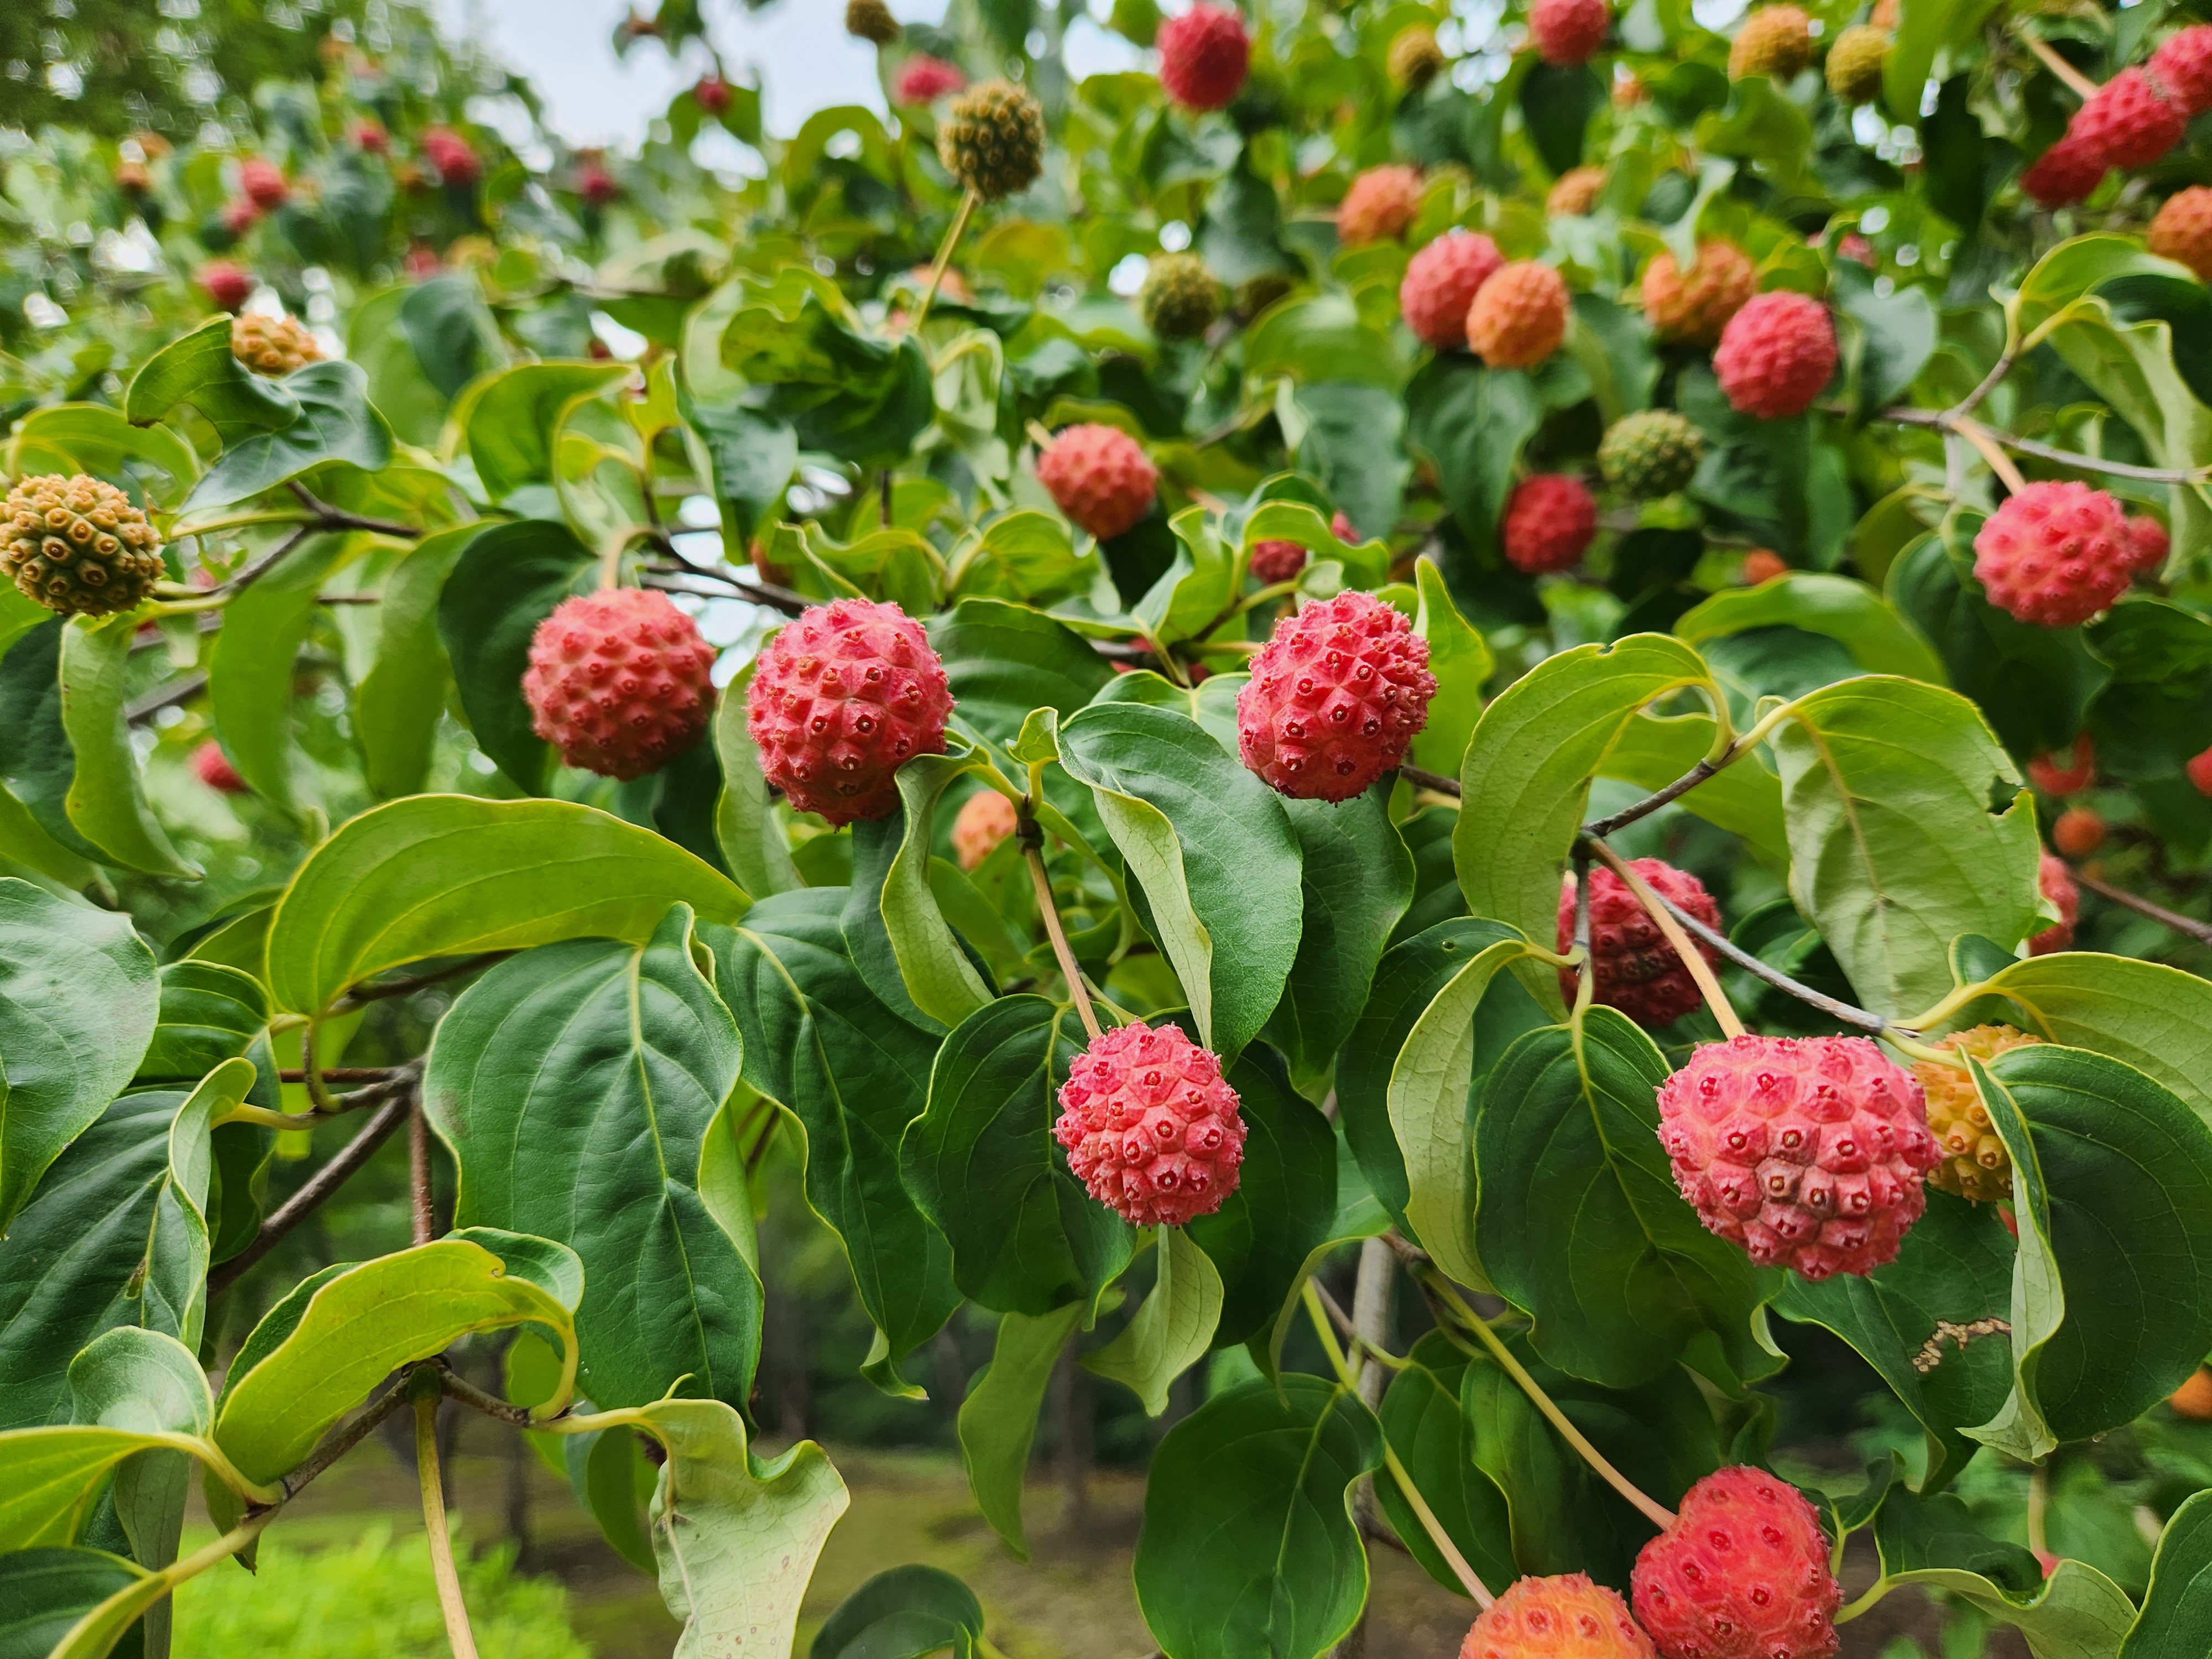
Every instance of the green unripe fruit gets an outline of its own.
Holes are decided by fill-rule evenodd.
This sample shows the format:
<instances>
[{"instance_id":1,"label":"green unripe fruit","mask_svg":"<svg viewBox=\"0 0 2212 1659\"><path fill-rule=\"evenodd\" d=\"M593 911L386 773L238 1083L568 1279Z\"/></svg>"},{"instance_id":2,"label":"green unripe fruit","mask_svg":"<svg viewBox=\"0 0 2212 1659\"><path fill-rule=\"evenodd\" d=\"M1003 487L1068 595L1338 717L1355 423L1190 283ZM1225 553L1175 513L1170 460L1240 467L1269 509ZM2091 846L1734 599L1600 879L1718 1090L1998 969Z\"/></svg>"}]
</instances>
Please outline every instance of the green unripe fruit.
<instances>
[{"instance_id":1,"label":"green unripe fruit","mask_svg":"<svg viewBox=\"0 0 2212 1659\"><path fill-rule=\"evenodd\" d=\"M63 616L112 614L133 609L148 596L164 572L158 535L120 489L80 473L24 477L9 492L0 518L0 568L25 596Z\"/></svg>"},{"instance_id":2,"label":"green unripe fruit","mask_svg":"<svg viewBox=\"0 0 2212 1659\"><path fill-rule=\"evenodd\" d=\"M1392 81L1411 93L1424 88L1446 65L1447 60L1437 41L1434 28L1416 23L1402 30L1394 40L1388 52L1388 69Z\"/></svg>"},{"instance_id":3,"label":"green unripe fruit","mask_svg":"<svg viewBox=\"0 0 2212 1659\"><path fill-rule=\"evenodd\" d=\"M1830 90L1838 100L1853 106L1870 103L1881 95L1884 65L1892 39L1886 31L1863 24L1843 30L1830 50L1826 66L1826 79Z\"/></svg>"},{"instance_id":4,"label":"green unripe fruit","mask_svg":"<svg viewBox=\"0 0 2212 1659\"><path fill-rule=\"evenodd\" d=\"M1199 255L1187 252L1154 255L1139 297L1140 309L1147 326L1161 338L1188 338L1203 334L1221 314L1220 286Z\"/></svg>"},{"instance_id":5,"label":"green unripe fruit","mask_svg":"<svg viewBox=\"0 0 2212 1659\"><path fill-rule=\"evenodd\" d=\"M957 180L985 201L997 201L1026 188L1041 174L1045 133L1042 106L1028 91L1000 80L978 86L955 98L939 131L939 156Z\"/></svg>"},{"instance_id":6,"label":"green unripe fruit","mask_svg":"<svg viewBox=\"0 0 2212 1659\"><path fill-rule=\"evenodd\" d=\"M846 27L848 33L882 47L900 39L902 28L884 0L848 0L846 14Z\"/></svg>"},{"instance_id":7,"label":"green unripe fruit","mask_svg":"<svg viewBox=\"0 0 2212 1659\"><path fill-rule=\"evenodd\" d=\"M1674 410L1653 410L1630 414L1613 424L1606 434L1597 455L1603 478L1635 500L1649 500L1669 495L1686 486L1695 473L1704 452L1704 439L1697 426Z\"/></svg>"}]
</instances>

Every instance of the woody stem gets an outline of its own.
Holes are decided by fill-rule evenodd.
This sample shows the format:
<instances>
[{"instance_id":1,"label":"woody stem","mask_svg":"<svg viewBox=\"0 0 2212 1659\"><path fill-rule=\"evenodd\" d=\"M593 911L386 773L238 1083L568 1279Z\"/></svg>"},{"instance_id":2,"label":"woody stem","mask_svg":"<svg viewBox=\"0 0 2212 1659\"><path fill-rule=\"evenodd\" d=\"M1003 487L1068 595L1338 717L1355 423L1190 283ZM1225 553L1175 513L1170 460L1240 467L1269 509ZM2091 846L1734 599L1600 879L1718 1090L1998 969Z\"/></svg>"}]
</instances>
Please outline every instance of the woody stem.
<instances>
[{"instance_id":1,"label":"woody stem","mask_svg":"<svg viewBox=\"0 0 2212 1659\"><path fill-rule=\"evenodd\" d=\"M1669 910L1643 878L1606 844L1594 839L1584 843L1624 883L1668 939L1692 975L1724 1035L1731 1038L1745 1035L1746 1030L1707 962Z\"/></svg>"}]
</instances>

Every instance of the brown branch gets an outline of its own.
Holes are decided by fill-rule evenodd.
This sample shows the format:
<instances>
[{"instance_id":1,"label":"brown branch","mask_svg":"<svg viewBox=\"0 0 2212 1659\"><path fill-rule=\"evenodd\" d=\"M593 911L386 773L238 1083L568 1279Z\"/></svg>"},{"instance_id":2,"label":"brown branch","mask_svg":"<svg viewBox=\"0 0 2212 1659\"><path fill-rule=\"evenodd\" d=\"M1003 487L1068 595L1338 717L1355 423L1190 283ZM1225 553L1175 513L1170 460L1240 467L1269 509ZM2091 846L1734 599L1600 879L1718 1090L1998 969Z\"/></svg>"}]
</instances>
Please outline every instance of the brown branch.
<instances>
[{"instance_id":1,"label":"brown branch","mask_svg":"<svg viewBox=\"0 0 2212 1659\"><path fill-rule=\"evenodd\" d=\"M420 538L425 532L417 527L366 517L339 509L319 500L300 482L295 479L288 485L292 494L319 520L318 528L325 530L356 530L410 540Z\"/></svg>"},{"instance_id":2,"label":"brown branch","mask_svg":"<svg viewBox=\"0 0 2212 1659\"><path fill-rule=\"evenodd\" d=\"M431 1242L436 1234L434 1191L432 1182L428 1130L419 1093L410 1093L408 1099L412 1242L418 1246Z\"/></svg>"},{"instance_id":3,"label":"brown branch","mask_svg":"<svg viewBox=\"0 0 2212 1659\"><path fill-rule=\"evenodd\" d=\"M2055 465L2148 483L2188 486L2208 477L2207 469L2185 470L2144 466L2061 449L2049 444L1991 428L1981 427L1977 428L2002 447ZM1943 431L1957 430L1966 417L1960 411L1972 408L1973 399L1952 410L1936 411L1900 407L1881 410L1875 418L1892 422Z\"/></svg>"},{"instance_id":4,"label":"brown branch","mask_svg":"<svg viewBox=\"0 0 2212 1659\"><path fill-rule=\"evenodd\" d=\"M403 996L491 964L514 953L507 951L491 951L468 957L429 972L404 979L376 982L350 988L333 1008L333 1012L343 1012L380 1000ZM328 1079L343 1074L325 1070L319 1074Z\"/></svg>"},{"instance_id":5,"label":"brown branch","mask_svg":"<svg viewBox=\"0 0 2212 1659\"><path fill-rule=\"evenodd\" d=\"M441 1371L444 1394L458 1403L505 1423L520 1427L533 1426L529 1411L492 1395L462 1378L453 1371L449 1363L441 1356L431 1362Z\"/></svg>"},{"instance_id":6,"label":"brown branch","mask_svg":"<svg viewBox=\"0 0 2212 1659\"><path fill-rule=\"evenodd\" d=\"M1611 816L1583 825L1582 833L1595 841L1601 839L1667 805L1715 775L1735 757L1733 753L1718 763L1703 759L1688 772L1656 793Z\"/></svg>"},{"instance_id":7,"label":"brown branch","mask_svg":"<svg viewBox=\"0 0 2212 1659\"><path fill-rule=\"evenodd\" d=\"M196 672L174 682L128 706L125 711L126 723L132 726L143 725L164 710L189 702L206 688L208 678L204 672Z\"/></svg>"},{"instance_id":8,"label":"brown branch","mask_svg":"<svg viewBox=\"0 0 2212 1659\"><path fill-rule=\"evenodd\" d=\"M208 1279L210 1297L228 1288L270 1251L292 1230L362 1166L409 1115L414 1091L386 1104L361 1131L281 1206L266 1218L255 1238L245 1249L215 1268Z\"/></svg>"},{"instance_id":9,"label":"brown branch","mask_svg":"<svg viewBox=\"0 0 2212 1659\"><path fill-rule=\"evenodd\" d=\"M2201 944L2212 945L2212 924L2197 921L2166 908L2076 869L2074 873L2080 884L2120 905Z\"/></svg>"},{"instance_id":10,"label":"brown branch","mask_svg":"<svg viewBox=\"0 0 2212 1659\"><path fill-rule=\"evenodd\" d=\"M326 1437L305 1462L279 1482L289 1501L372 1432L406 1401L408 1382L404 1376L357 1414Z\"/></svg>"},{"instance_id":11,"label":"brown branch","mask_svg":"<svg viewBox=\"0 0 2212 1659\"><path fill-rule=\"evenodd\" d=\"M1399 769L1401 775L1414 786L1456 798L1462 795L1462 786L1457 780L1407 763L1401 763Z\"/></svg>"}]
</instances>

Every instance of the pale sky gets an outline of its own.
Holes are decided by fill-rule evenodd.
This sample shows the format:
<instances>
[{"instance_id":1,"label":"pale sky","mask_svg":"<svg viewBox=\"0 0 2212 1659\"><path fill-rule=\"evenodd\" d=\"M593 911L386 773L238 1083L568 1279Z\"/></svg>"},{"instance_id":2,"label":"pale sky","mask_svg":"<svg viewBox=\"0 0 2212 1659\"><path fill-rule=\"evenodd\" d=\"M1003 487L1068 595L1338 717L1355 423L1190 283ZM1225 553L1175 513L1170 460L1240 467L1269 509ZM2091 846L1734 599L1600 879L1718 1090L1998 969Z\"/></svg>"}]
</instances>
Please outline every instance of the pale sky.
<instances>
[{"instance_id":1,"label":"pale sky","mask_svg":"<svg viewBox=\"0 0 2212 1659\"><path fill-rule=\"evenodd\" d=\"M673 64L656 42L641 42L618 64L609 41L623 10L623 0L434 0L447 27L488 40L501 59L530 78L546 103L550 124L573 143L633 146L676 91L696 79L702 61ZM738 0L704 0L713 35L732 75L741 78L751 64L762 69L769 131L787 137L815 109L856 102L883 110L871 46L845 35L842 0L776 0L760 12L749 11ZM1078 75L1133 65L1138 55L1128 43L1085 21L1072 31L1066 46L1073 68ZM945 0L891 0L893 11L904 21L937 21L944 15Z\"/></svg>"}]
</instances>

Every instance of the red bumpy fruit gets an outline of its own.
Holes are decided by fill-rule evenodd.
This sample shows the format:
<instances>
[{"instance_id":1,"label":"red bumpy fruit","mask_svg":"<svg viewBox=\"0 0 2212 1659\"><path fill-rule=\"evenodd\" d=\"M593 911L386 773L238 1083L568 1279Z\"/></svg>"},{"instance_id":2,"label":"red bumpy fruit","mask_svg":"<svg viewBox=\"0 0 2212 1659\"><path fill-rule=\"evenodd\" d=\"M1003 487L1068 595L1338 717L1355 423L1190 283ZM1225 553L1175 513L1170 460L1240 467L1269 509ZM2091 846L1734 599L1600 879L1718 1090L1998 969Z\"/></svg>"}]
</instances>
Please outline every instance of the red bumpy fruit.
<instances>
[{"instance_id":1,"label":"red bumpy fruit","mask_svg":"<svg viewBox=\"0 0 2212 1659\"><path fill-rule=\"evenodd\" d=\"M2130 515L2125 520L2126 543L2131 573L2154 573L2165 562L2171 548L2170 535L2163 523L2147 514Z\"/></svg>"},{"instance_id":2,"label":"red bumpy fruit","mask_svg":"<svg viewBox=\"0 0 2212 1659\"><path fill-rule=\"evenodd\" d=\"M1249 65L1250 41L1242 20L1235 11L1200 3L1182 15L1162 23L1156 41L1161 54L1159 81L1172 100L1188 109L1207 112L1227 106L1243 87Z\"/></svg>"},{"instance_id":3,"label":"red bumpy fruit","mask_svg":"<svg viewBox=\"0 0 2212 1659\"><path fill-rule=\"evenodd\" d=\"M2089 787L2096 778L2096 759L2094 738L2083 732L2063 755L2046 754L2030 760L2027 769L2033 783L2045 793L2061 797L2079 793Z\"/></svg>"},{"instance_id":4,"label":"red bumpy fruit","mask_svg":"<svg viewBox=\"0 0 2212 1659\"><path fill-rule=\"evenodd\" d=\"M1556 66L1571 67L1586 63L1601 46L1612 19L1606 0L1535 0L1529 11L1529 32L1544 62Z\"/></svg>"},{"instance_id":5,"label":"red bumpy fruit","mask_svg":"<svg viewBox=\"0 0 2212 1659\"><path fill-rule=\"evenodd\" d=\"M2039 204L2048 209L2070 205L2087 198L2102 179L2109 167L2102 153L2070 133L2050 147L2021 176L2021 187Z\"/></svg>"},{"instance_id":6,"label":"red bumpy fruit","mask_svg":"<svg viewBox=\"0 0 2212 1659\"><path fill-rule=\"evenodd\" d=\"M1248 567L1252 575L1264 586L1272 586L1293 580L1306 566L1310 551L1299 543L1285 540L1263 540L1252 546Z\"/></svg>"},{"instance_id":7,"label":"red bumpy fruit","mask_svg":"<svg viewBox=\"0 0 2212 1659\"><path fill-rule=\"evenodd\" d=\"M762 754L764 774L800 810L817 813L835 826L886 817L897 804L896 770L917 755L942 753L952 697L943 664L921 629L895 604L848 599L807 610L779 633L763 653L749 693L748 730Z\"/></svg>"},{"instance_id":8,"label":"red bumpy fruit","mask_svg":"<svg viewBox=\"0 0 2212 1659\"><path fill-rule=\"evenodd\" d=\"M962 70L948 61L923 54L911 58L900 68L895 85L895 101L902 105L925 105L964 89L968 82Z\"/></svg>"},{"instance_id":9,"label":"red bumpy fruit","mask_svg":"<svg viewBox=\"0 0 2212 1659\"><path fill-rule=\"evenodd\" d=\"M697 82L692 90L693 98L703 112L718 118L727 111L733 99L733 87L717 74L710 72Z\"/></svg>"},{"instance_id":10,"label":"red bumpy fruit","mask_svg":"<svg viewBox=\"0 0 2212 1659\"><path fill-rule=\"evenodd\" d=\"M2212 107L2212 25L2197 24L2181 30L2164 42L2148 60L2148 72L2186 116L2193 117Z\"/></svg>"},{"instance_id":11,"label":"red bumpy fruit","mask_svg":"<svg viewBox=\"0 0 2212 1659\"><path fill-rule=\"evenodd\" d=\"M243 238L262 217L262 210L252 200L241 197L226 204L222 211L222 221L225 230L234 239Z\"/></svg>"},{"instance_id":12,"label":"red bumpy fruit","mask_svg":"<svg viewBox=\"0 0 2212 1659\"><path fill-rule=\"evenodd\" d=\"M2128 589L2133 574L2133 556L2123 509L2114 496L2077 482L2035 482L2007 499L1976 534L1974 573L1992 604L2021 622L2048 628L2074 627L2107 609Z\"/></svg>"},{"instance_id":13,"label":"red bumpy fruit","mask_svg":"<svg viewBox=\"0 0 2212 1659\"><path fill-rule=\"evenodd\" d=\"M1626 883L1608 867L1596 866L1591 871L1590 941L1595 1002L1615 1008L1645 1028L1662 1028L1701 1005L1702 994L1686 966ZM1716 932L1722 927L1717 902L1697 878L1658 859L1633 860L1629 866L1654 890ZM1577 883L1570 874L1562 890L1558 922L1558 950L1565 953L1572 943L1577 898ZM1564 969L1559 975L1563 997L1571 1005L1576 994L1576 972ZM1718 955L1700 942L1699 948L1708 963L1717 965Z\"/></svg>"},{"instance_id":14,"label":"red bumpy fruit","mask_svg":"<svg viewBox=\"0 0 2212 1659\"><path fill-rule=\"evenodd\" d=\"M1700 242L1695 264L1686 274L1680 270L1672 252L1658 253L1646 268L1641 285L1641 300L1648 319L1662 339L1704 345L1717 343L1727 323L1753 298L1757 290L1756 270L1749 256L1729 242L1715 240Z\"/></svg>"},{"instance_id":15,"label":"red bumpy fruit","mask_svg":"<svg viewBox=\"0 0 2212 1659\"><path fill-rule=\"evenodd\" d=\"M2080 888L2069 866L2048 852L2042 854L2039 872L2039 885L2042 896L2051 901L2062 920L2032 937L2028 944L2031 957L2069 951L2074 945L2080 908Z\"/></svg>"},{"instance_id":16,"label":"red bumpy fruit","mask_svg":"<svg viewBox=\"0 0 2212 1659\"><path fill-rule=\"evenodd\" d=\"M1390 164L1365 170L1356 177L1337 210L1337 227L1340 241L1347 247L1398 237L1409 228L1419 209L1422 185L1419 173L1410 166Z\"/></svg>"},{"instance_id":17,"label":"red bumpy fruit","mask_svg":"<svg viewBox=\"0 0 2212 1659\"><path fill-rule=\"evenodd\" d=\"M1923 1086L1863 1037L1783 1038L1746 1035L1699 1047L1660 1090L1661 1131L1679 1187L1710 1231L1741 1245L1760 1266L1785 1266L1815 1281L1839 1273L1864 1275L1895 1259L1904 1235L1925 1211L1923 1178L1942 1156L1928 1127Z\"/></svg>"},{"instance_id":18,"label":"red bumpy fruit","mask_svg":"<svg viewBox=\"0 0 2212 1659\"><path fill-rule=\"evenodd\" d=\"M210 738L201 743L191 753L191 764L195 775L206 786L223 794L246 793L249 787L228 758L219 743Z\"/></svg>"},{"instance_id":19,"label":"red bumpy fruit","mask_svg":"<svg viewBox=\"0 0 2212 1659\"><path fill-rule=\"evenodd\" d=\"M1545 362L1564 342L1571 299L1566 284L1557 270L1537 260L1509 264L1483 283L1468 313L1466 329L1468 345L1491 368L1529 368Z\"/></svg>"},{"instance_id":20,"label":"red bumpy fruit","mask_svg":"<svg viewBox=\"0 0 2212 1659\"><path fill-rule=\"evenodd\" d=\"M1441 351L1466 345L1468 311L1480 288L1506 264L1495 242L1487 235L1455 231L1431 241L1411 258L1401 284L1400 298L1402 315L1412 331L1426 344Z\"/></svg>"},{"instance_id":21,"label":"red bumpy fruit","mask_svg":"<svg viewBox=\"0 0 2212 1659\"><path fill-rule=\"evenodd\" d=\"M1531 575L1565 570L1577 562L1596 534L1598 514L1595 498L1579 478L1564 473L1532 476L1515 487L1502 520L1501 540L1505 557L1516 569Z\"/></svg>"},{"instance_id":22,"label":"red bumpy fruit","mask_svg":"<svg viewBox=\"0 0 2212 1659\"><path fill-rule=\"evenodd\" d=\"M951 835L957 861L963 871L975 871L1018 828L1018 817L1012 801L994 789L984 787L973 793L963 805L955 820Z\"/></svg>"},{"instance_id":23,"label":"red bumpy fruit","mask_svg":"<svg viewBox=\"0 0 2212 1659\"><path fill-rule=\"evenodd\" d=\"M2190 781L2201 795L2212 798L2212 749L2209 749L2193 757L2186 763L2185 769Z\"/></svg>"},{"instance_id":24,"label":"red bumpy fruit","mask_svg":"<svg viewBox=\"0 0 2212 1659\"><path fill-rule=\"evenodd\" d=\"M2078 860L2089 856L2103 842L2106 828L2100 814L2087 807L2075 807L2060 813L2053 823L2051 833L2053 845L2064 858Z\"/></svg>"},{"instance_id":25,"label":"red bumpy fruit","mask_svg":"<svg viewBox=\"0 0 2212 1659\"><path fill-rule=\"evenodd\" d=\"M1098 424L1079 424L1064 428L1040 454L1036 466L1038 477L1067 517L1101 541L1125 533L1146 516L1157 499L1158 471L1136 441L1117 428Z\"/></svg>"},{"instance_id":26,"label":"red bumpy fruit","mask_svg":"<svg viewBox=\"0 0 2212 1659\"><path fill-rule=\"evenodd\" d=\"M1547 1577L1524 1577L1513 1583L1477 1620L1462 1642L1459 1659L1657 1659L1656 1650L1616 1592L1578 1573Z\"/></svg>"},{"instance_id":27,"label":"red bumpy fruit","mask_svg":"<svg viewBox=\"0 0 2212 1659\"><path fill-rule=\"evenodd\" d=\"M1753 298L1728 321L1713 358L1715 372L1733 409L1760 419L1788 419L1803 413L1820 394L1835 372L1838 354L1835 329L1826 307L1806 295L1778 290Z\"/></svg>"},{"instance_id":28,"label":"red bumpy fruit","mask_svg":"<svg viewBox=\"0 0 2212 1659\"><path fill-rule=\"evenodd\" d=\"M217 260L203 264L197 274L197 281L211 301L222 310L235 312L244 306L254 290L255 280L246 270L229 261Z\"/></svg>"},{"instance_id":29,"label":"red bumpy fruit","mask_svg":"<svg viewBox=\"0 0 2212 1659\"><path fill-rule=\"evenodd\" d=\"M1838 1650L1833 1616L1843 1598L1829 1565L1830 1549L1815 1509L1796 1488L1761 1469L1735 1466L1701 1480L1684 1498L1674 1525L1643 1547L1632 1577L1634 1612L1667 1659L1826 1659Z\"/></svg>"},{"instance_id":30,"label":"red bumpy fruit","mask_svg":"<svg viewBox=\"0 0 2212 1659\"><path fill-rule=\"evenodd\" d=\"M1054 1137L1067 1152L1071 1167L1095 1199L1136 1225L1177 1225L1216 1211L1237 1187L1245 1134L1237 1094L1222 1076L1219 1059L1171 1025L1153 1029L1139 1021L1103 1033L1074 1061L1058 1096L1062 1111L1054 1126Z\"/></svg>"},{"instance_id":31,"label":"red bumpy fruit","mask_svg":"<svg viewBox=\"0 0 2212 1659\"><path fill-rule=\"evenodd\" d=\"M2077 141L2107 166L2127 169L2142 167L2156 161L2182 139L2188 120L2182 110L2166 100L2153 81L2140 70L2128 68L2105 83L2076 112L2068 129L2067 140Z\"/></svg>"},{"instance_id":32,"label":"red bumpy fruit","mask_svg":"<svg viewBox=\"0 0 2212 1659\"><path fill-rule=\"evenodd\" d=\"M478 153L465 137L447 127L439 126L427 130L421 138L421 149L446 184L472 185L481 178L483 165Z\"/></svg>"},{"instance_id":33,"label":"red bumpy fruit","mask_svg":"<svg viewBox=\"0 0 2212 1659\"><path fill-rule=\"evenodd\" d=\"M2147 240L2149 252L2186 265L2202 281L2212 281L2212 188L2194 185L2178 191L2163 204L2150 225Z\"/></svg>"},{"instance_id":34,"label":"red bumpy fruit","mask_svg":"<svg viewBox=\"0 0 2212 1659\"><path fill-rule=\"evenodd\" d=\"M1792 567L1770 549L1753 549L1746 557L1741 570L1741 579L1746 585L1757 586L1788 574Z\"/></svg>"},{"instance_id":35,"label":"red bumpy fruit","mask_svg":"<svg viewBox=\"0 0 2212 1659\"><path fill-rule=\"evenodd\" d=\"M709 675L715 658L691 619L659 592L635 589L610 589L564 600L534 631L522 688L538 735L555 744L567 764L617 779L632 780L653 771L691 745L706 729L714 699Z\"/></svg>"},{"instance_id":36,"label":"red bumpy fruit","mask_svg":"<svg viewBox=\"0 0 2212 1659\"><path fill-rule=\"evenodd\" d=\"M274 163L264 159L253 158L241 162L239 177L240 191L258 208L266 210L283 205L290 194L283 170Z\"/></svg>"},{"instance_id":37,"label":"red bumpy fruit","mask_svg":"<svg viewBox=\"0 0 2212 1659\"><path fill-rule=\"evenodd\" d=\"M1421 730L1437 684L1428 666L1429 649L1401 612L1364 592L1351 590L1283 619L1251 665L1251 678L1237 698L1240 749L1244 763L1278 792L1292 798L1340 802L1360 794L1401 760L1413 737Z\"/></svg>"}]
</instances>

